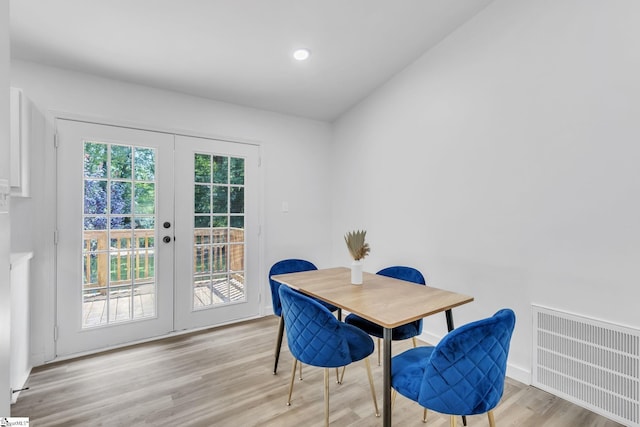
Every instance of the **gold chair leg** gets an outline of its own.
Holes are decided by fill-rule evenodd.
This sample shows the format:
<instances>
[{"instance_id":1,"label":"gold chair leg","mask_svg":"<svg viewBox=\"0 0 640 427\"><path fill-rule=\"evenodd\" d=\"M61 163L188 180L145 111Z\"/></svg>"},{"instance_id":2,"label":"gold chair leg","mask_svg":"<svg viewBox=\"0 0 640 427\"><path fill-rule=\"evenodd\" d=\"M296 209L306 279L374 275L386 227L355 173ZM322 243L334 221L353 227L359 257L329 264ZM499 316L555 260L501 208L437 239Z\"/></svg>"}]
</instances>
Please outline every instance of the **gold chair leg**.
<instances>
[{"instance_id":1,"label":"gold chair leg","mask_svg":"<svg viewBox=\"0 0 640 427\"><path fill-rule=\"evenodd\" d=\"M291 406L291 399L293 387L295 376L296 370L296 366L298 362L298 360L294 358L292 368L290 383L289 391L288 395L287 406Z\"/></svg>"},{"instance_id":2,"label":"gold chair leg","mask_svg":"<svg viewBox=\"0 0 640 427\"><path fill-rule=\"evenodd\" d=\"M329 425L329 368L325 368L324 371L324 383L325 417L325 426L328 427Z\"/></svg>"},{"instance_id":3,"label":"gold chair leg","mask_svg":"<svg viewBox=\"0 0 640 427\"><path fill-rule=\"evenodd\" d=\"M392 388L391 405L392 410L393 410L395 403L396 398L398 393L396 392L398 391Z\"/></svg>"},{"instance_id":4,"label":"gold chair leg","mask_svg":"<svg viewBox=\"0 0 640 427\"><path fill-rule=\"evenodd\" d=\"M343 382L343 380L344 374L346 370L346 366L343 366L342 372L339 379L338 384L342 384ZM337 373L337 370L336 371Z\"/></svg>"},{"instance_id":5,"label":"gold chair leg","mask_svg":"<svg viewBox=\"0 0 640 427\"><path fill-rule=\"evenodd\" d=\"M370 362L368 357L365 357L364 359L367 371L372 396L374 404L376 417L380 417L375 390L372 373L371 370Z\"/></svg>"},{"instance_id":6,"label":"gold chair leg","mask_svg":"<svg viewBox=\"0 0 640 427\"><path fill-rule=\"evenodd\" d=\"M450 416L450 427L456 427L456 416L452 416L454 415Z\"/></svg>"},{"instance_id":7,"label":"gold chair leg","mask_svg":"<svg viewBox=\"0 0 640 427\"><path fill-rule=\"evenodd\" d=\"M378 366L381 366L381 339L379 338L377 339L378 355Z\"/></svg>"},{"instance_id":8,"label":"gold chair leg","mask_svg":"<svg viewBox=\"0 0 640 427\"><path fill-rule=\"evenodd\" d=\"M414 348L418 347L417 346L417 340L415 336L413 337L412 338Z\"/></svg>"},{"instance_id":9,"label":"gold chair leg","mask_svg":"<svg viewBox=\"0 0 640 427\"><path fill-rule=\"evenodd\" d=\"M423 423L426 423L427 421L427 408L424 408L423 413Z\"/></svg>"},{"instance_id":10,"label":"gold chair leg","mask_svg":"<svg viewBox=\"0 0 640 427\"><path fill-rule=\"evenodd\" d=\"M489 423L490 427L495 427L495 423L493 411L491 410L492 411L488 411L487 416L488 414Z\"/></svg>"},{"instance_id":11,"label":"gold chair leg","mask_svg":"<svg viewBox=\"0 0 640 427\"><path fill-rule=\"evenodd\" d=\"M302 363L300 363L299 366L299 380L302 380L303 379L302 374Z\"/></svg>"}]
</instances>

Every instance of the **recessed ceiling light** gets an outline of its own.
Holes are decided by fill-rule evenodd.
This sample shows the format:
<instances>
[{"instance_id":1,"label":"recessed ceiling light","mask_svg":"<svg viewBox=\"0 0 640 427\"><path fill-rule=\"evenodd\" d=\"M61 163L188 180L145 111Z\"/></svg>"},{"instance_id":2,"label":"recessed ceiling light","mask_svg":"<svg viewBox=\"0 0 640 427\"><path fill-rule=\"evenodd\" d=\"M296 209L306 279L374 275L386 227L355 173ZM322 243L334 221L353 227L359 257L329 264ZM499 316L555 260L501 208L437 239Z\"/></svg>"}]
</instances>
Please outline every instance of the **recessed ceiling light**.
<instances>
[{"instance_id":1,"label":"recessed ceiling light","mask_svg":"<svg viewBox=\"0 0 640 427\"><path fill-rule=\"evenodd\" d=\"M310 51L307 49L303 48L295 51L294 50L293 56L296 60L301 61L308 59L310 55Z\"/></svg>"}]
</instances>

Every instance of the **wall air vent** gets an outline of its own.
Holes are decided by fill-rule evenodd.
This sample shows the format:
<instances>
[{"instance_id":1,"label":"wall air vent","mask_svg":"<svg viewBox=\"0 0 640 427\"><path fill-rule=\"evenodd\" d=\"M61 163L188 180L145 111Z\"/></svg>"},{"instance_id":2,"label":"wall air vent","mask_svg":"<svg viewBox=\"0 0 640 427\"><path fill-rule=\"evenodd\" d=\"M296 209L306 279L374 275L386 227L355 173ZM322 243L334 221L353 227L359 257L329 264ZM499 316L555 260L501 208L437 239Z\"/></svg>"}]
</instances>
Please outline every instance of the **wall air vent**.
<instances>
[{"instance_id":1,"label":"wall air vent","mask_svg":"<svg viewBox=\"0 0 640 427\"><path fill-rule=\"evenodd\" d=\"M640 426L640 331L611 323L533 305L533 385L627 426Z\"/></svg>"}]
</instances>

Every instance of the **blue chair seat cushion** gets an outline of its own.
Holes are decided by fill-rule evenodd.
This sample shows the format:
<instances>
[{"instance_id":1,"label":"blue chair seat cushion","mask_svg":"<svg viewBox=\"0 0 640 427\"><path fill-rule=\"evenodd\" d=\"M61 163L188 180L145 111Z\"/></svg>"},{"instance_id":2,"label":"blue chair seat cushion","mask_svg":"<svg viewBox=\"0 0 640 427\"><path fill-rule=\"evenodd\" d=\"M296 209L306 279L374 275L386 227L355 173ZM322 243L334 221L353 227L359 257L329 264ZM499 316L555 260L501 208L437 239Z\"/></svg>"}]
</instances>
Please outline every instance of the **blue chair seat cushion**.
<instances>
[{"instance_id":1,"label":"blue chair seat cushion","mask_svg":"<svg viewBox=\"0 0 640 427\"><path fill-rule=\"evenodd\" d=\"M359 316L354 314L349 314L345 319L345 323L355 326L372 336L379 338L383 338L383 329L382 327ZM419 322L412 322L392 329L392 340L403 340L417 336L421 333L419 326L421 326L421 321Z\"/></svg>"},{"instance_id":2,"label":"blue chair seat cushion","mask_svg":"<svg viewBox=\"0 0 640 427\"><path fill-rule=\"evenodd\" d=\"M412 400L417 402L422 382L415 379L422 379L427 365L435 347L429 346L421 346L406 351L394 357L392 361L391 381L392 387L402 395Z\"/></svg>"},{"instance_id":3,"label":"blue chair seat cushion","mask_svg":"<svg viewBox=\"0 0 640 427\"><path fill-rule=\"evenodd\" d=\"M295 358L308 365L328 368L345 366L355 361L360 360L372 353L374 349L374 343L369 335L353 326L347 325L339 321L323 306L316 300L300 293L286 286L281 286L279 290L281 298L289 348Z\"/></svg>"},{"instance_id":4,"label":"blue chair seat cushion","mask_svg":"<svg viewBox=\"0 0 640 427\"><path fill-rule=\"evenodd\" d=\"M345 338L347 340L352 362L359 361L372 354L374 350L374 343L370 336L361 330L354 326L342 323L341 328Z\"/></svg>"}]
</instances>

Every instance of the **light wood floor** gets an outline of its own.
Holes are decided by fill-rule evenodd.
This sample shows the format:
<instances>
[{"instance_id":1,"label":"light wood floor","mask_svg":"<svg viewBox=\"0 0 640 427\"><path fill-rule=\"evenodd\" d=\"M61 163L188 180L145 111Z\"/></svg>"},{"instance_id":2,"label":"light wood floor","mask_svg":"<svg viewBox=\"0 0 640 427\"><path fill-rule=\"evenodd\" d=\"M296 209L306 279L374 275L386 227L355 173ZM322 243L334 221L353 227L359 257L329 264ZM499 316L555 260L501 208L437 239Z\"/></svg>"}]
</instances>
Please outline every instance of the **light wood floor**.
<instances>
[{"instance_id":1,"label":"light wood floor","mask_svg":"<svg viewBox=\"0 0 640 427\"><path fill-rule=\"evenodd\" d=\"M33 370L27 385L30 389L22 392L17 403L12 406L12 417L30 417L30 426L210 426L233 427L256 426L312 426L323 425L323 390L322 369L307 366L303 368L303 381L296 380L291 407L285 405L292 358L284 341L278 375L272 375L273 351L278 319L272 316L258 320L133 346L100 354L46 365ZM613 427L619 424L535 388L507 379L503 400L494 412L497 426L544 427ZM382 426L381 419L374 416L364 363L359 362L347 368L343 385L330 384L331 426ZM417 405L398 395L393 414L393 425L408 427L426 425L421 422L422 409ZM378 400L381 406L382 370L373 354L371 359ZM448 426L448 417L431 412L427 426ZM485 416L468 417L468 426L489 426ZM409 340L394 344L394 354L412 346Z\"/></svg>"}]
</instances>

